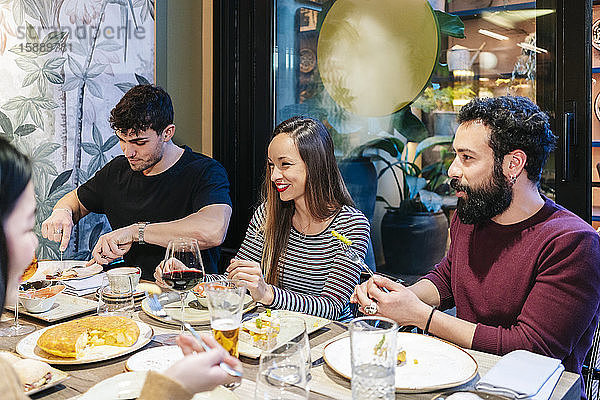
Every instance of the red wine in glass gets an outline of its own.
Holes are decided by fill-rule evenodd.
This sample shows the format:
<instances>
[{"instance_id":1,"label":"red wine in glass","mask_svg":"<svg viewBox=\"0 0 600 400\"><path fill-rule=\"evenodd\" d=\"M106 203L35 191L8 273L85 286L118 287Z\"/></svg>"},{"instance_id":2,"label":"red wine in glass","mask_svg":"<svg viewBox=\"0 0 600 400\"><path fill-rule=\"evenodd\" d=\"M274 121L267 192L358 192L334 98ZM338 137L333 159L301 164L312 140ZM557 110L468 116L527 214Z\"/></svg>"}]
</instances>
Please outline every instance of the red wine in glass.
<instances>
[{"instance_id":1,"label":"red wine in glass","mask_svg":"<svg viewBox=\"0 0 600 400\"><path fill-rule=\"evenodd\" d=\"M163 274L162 278L167 284L172 289L176 291L182 292L186 292L190 290L203 280L204 276L204 272L201 270L187 269L185 270L181 270L168 272Z\"/></svg>"}]
</instances>

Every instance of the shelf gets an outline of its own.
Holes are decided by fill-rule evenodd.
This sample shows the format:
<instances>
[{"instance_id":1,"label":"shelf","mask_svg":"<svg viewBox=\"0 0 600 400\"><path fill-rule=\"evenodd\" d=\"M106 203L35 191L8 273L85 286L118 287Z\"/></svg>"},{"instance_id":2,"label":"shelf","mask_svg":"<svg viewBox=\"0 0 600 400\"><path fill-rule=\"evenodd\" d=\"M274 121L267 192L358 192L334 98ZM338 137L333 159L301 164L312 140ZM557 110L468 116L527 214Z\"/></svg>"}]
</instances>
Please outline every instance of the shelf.
<instances>
[{"instance_id":1,"label":"shelf","mask_svg":"<svg viewBox=\"0 0 600 400\"><path fill-rule=\"evenodd\" d=\"M536 1L533 2L527 2L523 3L500 6L489 7L485 8L474 9L459 11L448 11L450 14L458 16L471 16L478 15L484 12L510 11L514 10L536 9Z\"/></svg>"}]
</instances>

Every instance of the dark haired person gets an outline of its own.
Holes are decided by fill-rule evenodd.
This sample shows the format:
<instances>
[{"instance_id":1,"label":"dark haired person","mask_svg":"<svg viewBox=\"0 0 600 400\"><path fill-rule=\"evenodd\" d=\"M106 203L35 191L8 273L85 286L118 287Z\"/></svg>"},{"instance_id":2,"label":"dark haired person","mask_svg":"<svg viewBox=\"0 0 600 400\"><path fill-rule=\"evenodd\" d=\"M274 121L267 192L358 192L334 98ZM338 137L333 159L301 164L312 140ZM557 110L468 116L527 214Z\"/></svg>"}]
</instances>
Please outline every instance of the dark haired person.
<instances>
[{"instance_id":1,"label":"dark haired person","mask_svg":"<svg viewBox=\"0 0 600 400\"><path fill-rule=\"evenodd\" d=\"M182 148L171 142L175 131L173 107L169 95L161 88L151 85L138 85L128 91L111 112L110 123L117 136L124 155L111 160L88 181L59 200L52 214L42 225L42 235L50 240L59 241L61 251L67 247L73 225L90 212L106 214L113 230L100 237L92 252L93 259L103 265L122 256L128 264L141 266L143 279L151 279L155 268L163 258L168 241L177 237L193 237L199 241L206 273L216 273L219 248L226 234L231 213L231 203L229 195L229 184L225 170L218 162L187 147Z\"/></svg>"},{"instance_id":2,"label":"dark haired person","mask_svg":"<svg viewBox=\"0 0 600 400\"><path fill-rule=\"evenodd\" d=\"M294 117L283 122L275 128L268 149L268 158L263 186L263 201L252 217L243 242L236 256L227 268L228 278L241 281L245 284L254 300L271 308L297 311L334 320L346 320L350 318L349 300L354 288L359 283L360 266L352 262L343 254L338 240L331 235L331 231L335 230L353 241L353 248L364 260L369 238L369 223L365 216L353 206L353 202L344 184L335 159L332 139L327 130L320 121L306 117ZM155 275L160 282L160 268ZM217 279L208 275L208 279Z\"/></svg>"},{"instance_id":3,"label":"dark haired person","mask_svg":"<svg viewBox=\"0 0 600 400\"><path fill-rule=\"evenodd\" d=\"M14 303L16 296L16 289L20 278L33 257L38 241L33 231L36 208L33 185L31 181L32 173L30 161L4 139L0 137L0 311L6 302ZM224 361L237 370L241 369L241 363L220 347L211 335L203 335L204 340L214 349L206 353L191 336L178 336L178 344L186 356L163 373L150 372L143 387L140 399L162 399L167 398L190 399L194 393L213 389L220 384L231 383L236 380L219 367L219 363ZM9 361L0 356L0 391L3 399L25 400L29 398L23 393L23 386Z\"/></svg>"},{"instance_id":4,"label":"dark haired person","mask_svg":"<svg viewBox=\"0 0 600 400\"><path fill-rule=\"evenodd\" d=\"M501 97L474 100L462 108L458 116L459 124L453 143L456 156L448 172L459 200L457 212L451 223L451 243L448 253L430 274L408 288L377 276L356 289L352 299L372 313L387 316L404 325L415 325L435 335L464 347L501 355L516 349L523 349L560 359L568 371L580 373L597 324L600 295L600 252L599 237L592 227L572 213L540 194L539 183L543 166L554 147L556 138L550 130L547 115L528 99L520 97ZM456 306L456 318L432 308L446 309ZM391 291L385 294L379 287L386 287Z\"/></svg>"}]
</instances>

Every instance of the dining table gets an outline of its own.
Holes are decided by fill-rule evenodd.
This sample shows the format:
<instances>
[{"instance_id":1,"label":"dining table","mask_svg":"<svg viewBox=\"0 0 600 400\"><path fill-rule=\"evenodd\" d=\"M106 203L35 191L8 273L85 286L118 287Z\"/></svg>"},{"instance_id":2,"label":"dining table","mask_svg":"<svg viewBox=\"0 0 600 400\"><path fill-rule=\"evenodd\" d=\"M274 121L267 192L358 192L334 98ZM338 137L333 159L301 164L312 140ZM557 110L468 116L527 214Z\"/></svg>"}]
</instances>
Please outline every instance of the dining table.
<instances>
[{"instance_id":1,"label":"dining table","mask_svg":"<svg viewBox=\"0 0 600 400\"><path fill-rule=\"evenodd\" d=\"M76 399L96 383L126 371L126 363L131 354L127 354L114 359L81 365L54 365L59 369L68 373L70 377L60 384L30 396L33 399L53 400ZM352 398L350 381L339 375L325 363L311 367L310 393L308 399L339 400ZM312 361L319 360L323 355L323 349L327 344L348 334L346 324L336 321L332 321L325 326L309 334ZM253 399L258 368L258 360L241 356L244 374L241 384L232 390L239 399ZM569 372L563 372L551 396L551 400L576 400L580 398L581 382L579 375ZM159 338L178 332L179 327L167 324L150 317L138 307L133 317L135 320L147 323L153 328L154 338L140 350L163 345ZM465 350L474 358L478 365L478 372L474 378L459 388L472 388L474 383L499 361L499 356L472 350ZM435 391L424 393L396 393L396 399L432 399L443 391ZM15 351L17 345L23 336L18 337L0 337L0 350ZM35 325L39 329L50 325L34 318L20 315L21 321ZM12 312L8 311L2 315L2 321L6 322L13 318ZM194 326L199 331L210 331L209 324Z\"/></svg>"}]
</instances>

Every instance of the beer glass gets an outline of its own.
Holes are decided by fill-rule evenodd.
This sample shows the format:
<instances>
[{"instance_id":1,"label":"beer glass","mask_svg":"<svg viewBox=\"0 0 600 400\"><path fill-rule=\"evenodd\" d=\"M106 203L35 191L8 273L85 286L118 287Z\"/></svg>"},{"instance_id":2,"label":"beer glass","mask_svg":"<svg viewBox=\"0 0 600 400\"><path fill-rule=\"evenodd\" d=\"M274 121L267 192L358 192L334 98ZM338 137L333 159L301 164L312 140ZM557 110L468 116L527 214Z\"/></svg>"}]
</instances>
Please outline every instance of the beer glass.
<instances>
[{"instance_id":1,"label":"beer glass","mask_svg":"<svg viewBox=\"0 0 600 400\"><path fill-rule=\"evenodd\" d=\"M232 281L225 280L206 283L205 288L207 299L212 332L216 340L222 346L234 357L239 357L238 342L246 288Z\"/></svg>"}]
</instances>

